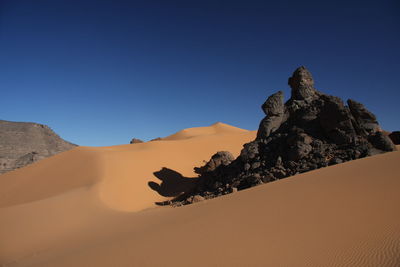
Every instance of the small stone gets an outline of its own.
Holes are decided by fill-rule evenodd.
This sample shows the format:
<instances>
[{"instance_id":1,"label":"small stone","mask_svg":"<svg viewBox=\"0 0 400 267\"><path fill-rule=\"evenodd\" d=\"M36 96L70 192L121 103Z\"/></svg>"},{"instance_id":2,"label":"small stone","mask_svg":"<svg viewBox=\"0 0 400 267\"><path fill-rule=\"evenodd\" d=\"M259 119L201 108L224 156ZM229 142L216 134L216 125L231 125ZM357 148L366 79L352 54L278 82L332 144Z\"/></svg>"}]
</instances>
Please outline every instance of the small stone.
<instances>
[{"instance_id":1,"label":"small stone","mask_svg":"<svg viewBox=\"0 0 400 267\"><path fill-rule=\"evenodd\" d=\"M282 164L282 160L281 156L278 156L277 160L276 161L275 166L281 166Z\"/></svg>"},{"instance_id":2,"label":"small stone","mask_svg":"<svg viewBox=\"0 0 400 267\"><path fill-rule=\"evenodd\" d=\"M253 170L258 168L262 165L261 164L260 162L254 162L251 166L251 167Z\"/></svg>"},{"instance_id":3,"label":"small stone","mask_svg":"<svg viewBox=\"0 0 400 267\"><path fill-rule=\"evenodd\" d=\"M205 200L204 197L203 197L199 195L196 195L192 197L192 203L201 202L199 201L204 201Z\"/></svg>"},{"instance_id":4,"label":"small stone","mask_svg":"<svg viewBox=\"0 0 400 267\"><path fill-rule=\"evenodd\" d=\"M244 166L244 170L247 171L249 170L251 166L250 165L249 163L245 163Z\"/></svg>"},{"instance_id":5,"label":"small stone","mask_svg":"<svg viewBox=\"0 0 400 267\"><path fill-rule=\"evenodd\" d=\"M332 165L337 164L343 163L343 160L339 158L335 158L331 159L329 163Z\"/></svg>"},{"instance_id":6,"label":"small stone","mask_svg":"<svg viewBox=\"0 0 400 267\"><path fill-rule=\"evenodd\" d=\"M280 179L285 177L286 176L286 172L283 170L277 170L273 172L273 174L276 178Z\"/></svg>"}]
</instances>

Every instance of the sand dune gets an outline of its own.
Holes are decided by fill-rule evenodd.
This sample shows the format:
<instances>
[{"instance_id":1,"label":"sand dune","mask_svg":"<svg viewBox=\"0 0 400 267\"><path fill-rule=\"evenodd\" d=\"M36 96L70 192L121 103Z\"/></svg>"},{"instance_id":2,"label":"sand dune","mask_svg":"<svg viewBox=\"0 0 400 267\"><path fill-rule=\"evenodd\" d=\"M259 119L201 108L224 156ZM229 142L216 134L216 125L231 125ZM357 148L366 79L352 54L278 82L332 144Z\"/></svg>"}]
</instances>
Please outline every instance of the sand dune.
<instances>
[{"instance_id":1,"label":"sand dune","mask_svg":"<svg viewBox=\"0 0 400 267\"><path fill-rule=\"evenodd\" d=\"M98 212L133 211L156 207L155 202L170 199L149 188L148 181L161 182L153 173L165 168L175 171L180 180L191 181L183 177L194 177L193 167L202 165L204 160L208 160L217 150L228 150L238 156L243 144L255 138L255 132L244 130L224 124L218 123L208 127L200 127L183 130L163 140L139 144L107 147L79 147L33 164L24 168L2 175L0 181L0 262L44 248L86 228L92 228L98 220L105 220ZM23 236L27 239L23 243L17 236Z\"/></svg>"},{"instance_id":2,"label":"sand dune","mask_svg":"<svg viewBox=\"0 0 400 267\"><path fill-rule=\"evenodd\" d=\"M227 150L238 156L243 144L254 139L255 132L241 129L221 123L216 123L209 127L201 127L186 129L167 137L162 141L157 141L130 145L123 145L108 147L79 147L15 171L2 175L0 181L0 207L21 204L58 195L73 189L85 187L97 193L105 204L116 209L134 211L154 206L155 201L166 200L163 196L149 189L147 184L151 179L160 182L152 173L165 167L176 171L184 176L194 177L193 167L202 165L204 160L208 160L217 150Z\"/></svg>"},{"instance_id":3,"label":"sand dune","mask_svg":"<svg viewBox=\"0 0 400 267\"><path fill-rule=\"evenodd\" d=\"M2 207L0 211L0 262L9 266L400 266L400 195L397 190L400 186L400 152L394 152L350 162L318 170L181 208L161 207L143 210L154 206L154 202L166 199L148 187L147 181L158 181L151 173L163 167L168 167L184 177L193 177L192 167L199 165L217 150L230 150L237 156L242 144L254 138L255 133L220 124L209 127L189 129L159 141L140 144L98 148L79 148L42 161L17 171L1 176L0 194Z\"/></svg>"},{"instance_id":4,"label":"sand dune","mask_svg":"<svg viewBox=\"0 0 400 267\"><path fill-rule=\"evenodd\" d=\"M163 140L180 140L201 136L206 136L218 134L222 134L227 132L232 133L243 133L248 131L243 129L242 129L226 124L219 122L218 122L208 127L200 127L185 129L167 137L163 138Z\"/></svg>"}]
</instances>

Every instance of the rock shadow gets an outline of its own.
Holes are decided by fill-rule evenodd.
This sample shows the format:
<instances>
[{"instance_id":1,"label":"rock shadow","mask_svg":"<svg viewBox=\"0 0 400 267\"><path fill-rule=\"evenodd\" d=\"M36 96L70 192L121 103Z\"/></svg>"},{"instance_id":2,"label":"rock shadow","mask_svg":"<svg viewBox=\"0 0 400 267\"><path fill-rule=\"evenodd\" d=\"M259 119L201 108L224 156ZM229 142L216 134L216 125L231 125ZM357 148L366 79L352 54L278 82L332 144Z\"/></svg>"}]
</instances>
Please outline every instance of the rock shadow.
<instances>
[{"instance_id":1,"label":"rock shadow","mask_svg":"<svg viewBox=\"0 0 400 267\"><path fill-rule=\"evenodd\" d=\"M161 202L156 202L157 205L168 205L172 202L184 198L197 187L200 178L193 178L185 177L178 172L168 168L164 167L162 169L153 173L155 177L157 177L162 183L157 183L152 181L148 182L148 186L162 196L167 197L173 197L173 199L167 201Z\"/></svg>"}]
</instances>

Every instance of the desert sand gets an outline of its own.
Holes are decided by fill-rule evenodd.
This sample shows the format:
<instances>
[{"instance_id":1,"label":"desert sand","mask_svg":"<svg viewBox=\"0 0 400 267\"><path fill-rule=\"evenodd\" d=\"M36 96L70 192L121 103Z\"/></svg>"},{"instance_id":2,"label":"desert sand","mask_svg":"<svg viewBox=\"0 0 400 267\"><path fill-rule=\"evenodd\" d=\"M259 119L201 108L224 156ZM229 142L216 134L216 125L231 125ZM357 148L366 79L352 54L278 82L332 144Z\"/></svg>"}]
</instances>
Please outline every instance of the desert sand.
<instances>
[{"instance_id":1,"label":"desert sand","mask_svg":"<svg viewBox=\"0 0 400 267\"><path fill-rule=\"evenodd\" d=\"M194 176L193 167L202 165L216 151L227 150L238 156L243 144L254 139L256 132L239 129L222 123L218 123L211 126L187 129L158 141L129 145L106 147L79 147L38 162L26 167L0 176L0 263L6 266L290 266L400 266L400 165L400 152L393 152L328 167L210 200L178 208L156 206L155 202L163 201L191 186ZM163 190L161 195L149 187L148 182L161 182L153 173L167 167L176 184L160 187L177 191Z\"/></svg>"}]
</instances>

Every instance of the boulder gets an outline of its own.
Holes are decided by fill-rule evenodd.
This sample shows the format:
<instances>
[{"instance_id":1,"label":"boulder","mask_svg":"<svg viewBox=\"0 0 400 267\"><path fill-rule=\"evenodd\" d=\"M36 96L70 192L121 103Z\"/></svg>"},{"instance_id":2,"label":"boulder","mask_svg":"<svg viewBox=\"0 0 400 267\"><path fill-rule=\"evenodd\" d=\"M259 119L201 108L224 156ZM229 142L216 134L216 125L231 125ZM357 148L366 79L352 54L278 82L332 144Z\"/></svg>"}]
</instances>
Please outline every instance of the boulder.
<instances>
[{"instance_id":1,"label":"boulder","mask_svg":"<svg viewBox=\"0 0 400 267\"><path fill-rule=\"evenodd\" d=\"M374 147L383 151L395 151L396 149L395 145L389 137L381 132L376 132L376 133L370 136L369 139L369 140Z\"/></svg>"},{"instance_id":2,"label":"boulder","mask_svg":"<svg viewBox=\"0 0 400 267\"><path fill-rule=\"evenodd\" d=\"M351 114L348 109L340 98L332 96L324 95L320 98L324 101L318 117L323 131L325 135L329 138L336 144L348 144L353 142L355 138L356 133L352 123L352 119Z\"/></svg>"},{"instance_id":3,"label":"boulder","mask_svg":"<svg viewBox=\"0 0 400 267\"><path fill-rule=\"evenodd\" d=\"M292 75L293 76L288 79L288 84L291 88L292 89L291 94L292 99L303 100L308 99L314 97L317 93L314 87L314 81L312 76L310 72L303 66L302 66L298 68L297 68Z\"/></svg>"},{"instance_id":4,"label":"boulder","mask_svg":"<svg viewBox=\"0 0 400 267\"><path fill-rule=\"evenodd\" d=\"M261 121L257 135L257 139L267 138L270 134L278 129L282 123L284 119L285 108L284 105L284 96L282 91L278 91L278 92L270 96L265 102L262 106L262 109L267 116Z\"/></svg>"},{"instance_id":5,"label":"boulder","mask_svg":"<svg viewBox=\"0 0 400 267\"><path fill-rule=\"evenodd\" d=\"M143 143L143 141L139 139L135 138L134 138L130 141L130 145L131 144Z\"/></svg>"},{"instance_id":6,"label":"boulder","mask_svg":"<svg viewBox=\"0 0 400 267\"><path fill-rule=\"evenodd\" d=\"M214 171L215 170L220 166L222 165L224 166L228 165L235 159L233 155L228 151L220 151L216 153L215 153L207 163L203 166L199 168L195 167L195 173L201 174Z\"/></svg>"},{"instance_id":7,"label":"boulder","mask_svg":"<svg viewBox=\"0 0 400 267\"><path fill-rule=\"evenodd\" d=\"M366 109L363 104L360 103L350 99L347 102L348 105L351 113L353 116L355 121L356 129L360 135L361 134L366 135L373 134L380 130L380 128L375 115Z\"/></svg>"}]
</instances>

